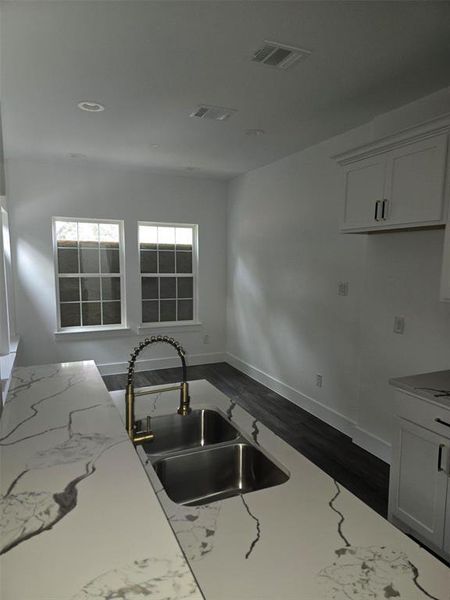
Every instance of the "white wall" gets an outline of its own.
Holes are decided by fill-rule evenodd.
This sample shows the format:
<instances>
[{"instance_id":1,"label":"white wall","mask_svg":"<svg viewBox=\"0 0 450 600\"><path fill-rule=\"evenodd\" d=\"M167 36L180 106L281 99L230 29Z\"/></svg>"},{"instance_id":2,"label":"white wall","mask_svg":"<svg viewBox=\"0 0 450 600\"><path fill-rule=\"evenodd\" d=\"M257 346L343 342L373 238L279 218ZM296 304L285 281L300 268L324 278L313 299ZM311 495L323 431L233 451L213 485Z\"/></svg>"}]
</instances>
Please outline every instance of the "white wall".
<instances>
[{"instance_id":1,"label":"white wall","mask_svg":"<svg viewBox=\"0 0 450 600\"><path fill-rule=\"evenodd\" d=\"M443 230L390 233L371 236L338 234L343 188L342 171L330 156L408 126L437 114L450 105L448 88L429 98L379 118L374 122L235 179L230 186L228 231L228 349L232 363L332 424L352 435L356 441L388 460L392 426L391 408L392 392L387 382L390 377L446 368L450 366L450 306L438 301L443 238ZM403 336L392 332L394 314L406 316L406 329ZM337 296L337 281L349 281L348 297ZM315 387L316 373L323 374L323 388Z\"/></svg>"},{"instance_id":2,"label":"white wall","mask_svg":"<svg viewBox=\"0 0 450 600\"><path fill-rule=\"evenodd\" d=\"M189 326L170 329L169 333L185 344L191 362L222 360L225 343L226 258L226 186L223 182L206 179L151 173L145 171L90 165L85 160L69 160L50 163L26 160L7 160L8 188L16 270L16 304L18 332L22 337L21 364L40 364L54 362L93 359L100 365L106 365L104 372L123 372L130 351L138 340L155 332L147 331L138 335L132 332L127 335L109 334L55 338L56 318L52 247L51 216L125 219L127 301L131 326L136 327L140 318L140 304L138 286L137 220L199 223L199 315L202 327ZM148 350L145 359L171 357L170 361L156 361L146 364L153 367L177 365L171 349L160 345ZM209 335L209 345L202 344L205 333Z\"/></svg>"}]
</instances>

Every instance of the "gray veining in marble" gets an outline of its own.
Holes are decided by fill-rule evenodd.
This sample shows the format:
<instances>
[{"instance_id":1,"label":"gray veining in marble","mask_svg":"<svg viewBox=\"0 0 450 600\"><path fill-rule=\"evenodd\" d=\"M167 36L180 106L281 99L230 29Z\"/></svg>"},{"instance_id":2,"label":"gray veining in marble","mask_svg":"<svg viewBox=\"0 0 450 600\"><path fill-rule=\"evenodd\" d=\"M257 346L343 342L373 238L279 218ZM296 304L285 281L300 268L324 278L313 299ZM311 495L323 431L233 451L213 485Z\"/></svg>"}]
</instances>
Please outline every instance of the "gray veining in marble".
<instances>
[{"instance_id":1,"label":"gray veining in marble","mask_svg":"<svg viewBox=\"0 0 450 600\"><path fill-rule=\"evenodd\" d=\"M333 505L338 499L341 493L340 485L333 479L336 490L328 505L338 516L337 533L339 538L344 542L344 546L335 550L336 559L332 564L322 569L319 573L319 577L322 581L326 592L326 598L333 600L347 600L351 599L366 600L381 598L400 598L409 599L411 591L411 582L423 596L432 600L441 600L429 592L419 582L419 570L408 558L406 553L388 546L353 546L344 533L345 515Z\"/></svg>"},{"instance_id":2,"label":"gray veining in marble","mask_svg":"<svg viewBox=\"0 0 450 600\"><path fill-rule=\"evenodd\" d=\"M80 592L73 596L71 600L142 600L150 598L152 600L191 600L198 597L197 587L189 577L190 573L182 556L181 555L171 559L157 558L147 558L135 561L130 564L109 571L100 575L85 585Z\"/></svg>"}]
</instances>

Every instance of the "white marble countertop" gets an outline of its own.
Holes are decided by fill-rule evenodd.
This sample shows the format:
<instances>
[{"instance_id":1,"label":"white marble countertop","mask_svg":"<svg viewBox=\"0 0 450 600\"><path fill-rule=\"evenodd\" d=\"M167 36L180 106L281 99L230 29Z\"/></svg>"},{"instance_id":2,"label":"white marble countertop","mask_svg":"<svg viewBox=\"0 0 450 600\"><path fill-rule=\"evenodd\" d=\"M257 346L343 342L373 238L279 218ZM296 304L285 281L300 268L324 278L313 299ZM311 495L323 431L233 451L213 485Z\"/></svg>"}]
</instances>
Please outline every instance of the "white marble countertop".
<instances>
[{"instance_id":1,"label":"white marble countertop","mask_svg":"<svg viewBox=\"0 0 450 600\"><path fill-rule=\"evenodd\" d=\"M450 409L450 370L442 370L398 378L390 379L389 383L393 386L425 400L448 409Z\"/></svg>"},{"instance_id":2,"label":"white marble countertop","mask_svg":"<svg viewBox=\"0 0 450 600\"><path fill-rule=\"evenodd\" d=\"M0 596L1 600L135 600L147 598L159 600L201 600L202 596L126 432L93 361L15 369L0 425Z\"/></svg>"},{"instance_id":3,"label":"white marble countertop","mask_svg":"<svg viewBox=\"0 0 450 600\"><path fill-rule=\"evenodd\" d=\"M206 381L190 382L191 404L193 408L215 408L228 417L251 442L261 447L269 457L290 473L290 479L281 485L201 506L182 506L170 501L141 447L138 452L145 466L150 480L175 533L206 600L372 600L397 598L403 600L450 600L450 570L443 564L362 502ZM178 392L168 392L161 395L145 396L137 399L136 410L138 416L175 413L178 402ZM123 414L123 392L112 392L111 396Z\"/></svg>"}]
</instances>

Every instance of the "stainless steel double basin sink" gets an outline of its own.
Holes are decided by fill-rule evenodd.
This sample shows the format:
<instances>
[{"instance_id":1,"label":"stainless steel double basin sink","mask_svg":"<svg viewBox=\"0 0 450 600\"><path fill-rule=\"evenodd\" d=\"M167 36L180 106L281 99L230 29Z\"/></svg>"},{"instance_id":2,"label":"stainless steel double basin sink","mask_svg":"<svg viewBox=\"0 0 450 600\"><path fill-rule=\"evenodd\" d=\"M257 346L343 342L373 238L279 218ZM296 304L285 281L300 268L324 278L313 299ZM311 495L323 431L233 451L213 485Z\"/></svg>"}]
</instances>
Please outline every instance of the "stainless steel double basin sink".
<instances>
[{"instance_id":1,"label":"stainless steel double basin sink","mask_svg":"<svg viewBox=\"0 0 450 600\"><path fill-rule=\"evenodd\" d=\"M142 445L169 498L176 503L191 506L201 505L281 484L287 481L289 476L271 460L266 455L261 449L253 444L220 413L210 409L193 410L187 417L175 414L152 417L152 429L155 435L155 439Z\"/></svg>"}]
</instances>

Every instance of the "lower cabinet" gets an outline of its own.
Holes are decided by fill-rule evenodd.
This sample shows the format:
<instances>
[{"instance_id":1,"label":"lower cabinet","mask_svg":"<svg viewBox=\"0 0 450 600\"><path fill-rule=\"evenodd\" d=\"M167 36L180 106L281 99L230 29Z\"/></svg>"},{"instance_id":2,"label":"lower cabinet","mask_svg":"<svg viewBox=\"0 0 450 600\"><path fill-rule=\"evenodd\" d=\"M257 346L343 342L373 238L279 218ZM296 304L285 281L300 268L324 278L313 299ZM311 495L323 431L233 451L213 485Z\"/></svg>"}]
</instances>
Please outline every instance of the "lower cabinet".
<instances>
[{"instance_id":1,"label":"lower cabinet","mask_svg":"<svg viewBox=\"0 0 450 600\"><path fill-rule=\"evenodd\" d=\"M447 500L448 476L448 465L444 465L450 449L450 440L399 417L398 422L397 444L394 452L395 456L391 469L390 496L390 514L401 521L424 539L439 547L443 546Z\"/></svg>"}]
</instances>

